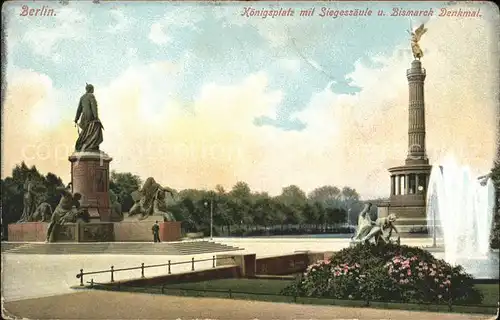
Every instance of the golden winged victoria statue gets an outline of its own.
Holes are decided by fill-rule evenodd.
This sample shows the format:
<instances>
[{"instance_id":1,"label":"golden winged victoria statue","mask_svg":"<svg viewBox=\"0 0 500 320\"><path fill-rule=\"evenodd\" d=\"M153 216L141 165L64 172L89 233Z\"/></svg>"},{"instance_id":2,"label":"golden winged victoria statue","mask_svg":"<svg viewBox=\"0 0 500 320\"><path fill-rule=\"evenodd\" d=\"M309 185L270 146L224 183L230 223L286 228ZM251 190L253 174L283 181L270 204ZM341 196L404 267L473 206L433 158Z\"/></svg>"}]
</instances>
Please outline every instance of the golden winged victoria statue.
<instances>
[{"instance_id":1,"label":"golden winged victoria statue","mask_svg":"<svg viewBox=\"0 0 500 320\"><path fill-rule=\"evenodd\" d=\"M423 52L418 42L419 42L423 34L426 33L427 29L428 28L424 28L424 24L421 24L415 31L409 32L411 35L411 47L413 54L414 58L420 60L423 56Z\"/></svg>"}]
</instances>

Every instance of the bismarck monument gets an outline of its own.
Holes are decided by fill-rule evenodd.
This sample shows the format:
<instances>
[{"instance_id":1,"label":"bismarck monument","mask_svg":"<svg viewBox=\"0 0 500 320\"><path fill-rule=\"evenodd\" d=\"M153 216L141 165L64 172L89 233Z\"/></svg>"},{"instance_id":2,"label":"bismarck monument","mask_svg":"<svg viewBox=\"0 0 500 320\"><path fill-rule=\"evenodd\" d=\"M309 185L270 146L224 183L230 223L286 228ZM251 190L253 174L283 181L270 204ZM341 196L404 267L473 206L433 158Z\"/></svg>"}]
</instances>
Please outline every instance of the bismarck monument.
<instances>
[{"instance_id":1,"label":"bismarck monument","mask_svg":"<svg viewBox=\"0 0 500 320\"><path fill-rule=\"evenodd\" d=\"M421 37L427 30L423 24L411 34L411 46L413 54L415 60L411 62L411 68L406 71L409 87L409 97L408 150L405 165L389 168L391 182L390 197L388 201L378 203L379 217L384 217L394 213L398 218L396 226L402 232L415 231L426 227L426 196L431 168L426 152L426 140L424 85L426 71L422 66L421 60L423 53L418 43Z\"/></svg>"},{"instance_id":2,"label":"bismarck monument","mask_svg":"<svg viewBox=\"0 0 500 320\"><path fill-rule=\"evenodd\" d=\"M99 118L97 101L93 93L94 89L92 85L87 84L85 94L80 99L74 123L79 128L79 134L75 146L75 151L69 158L71 165L71 181L66 187L62 186L58 189L61 194L61 199L54 212L48 203L35 204L32 195L34 188L29 180L25 184L26 189L23 216L18 223L9 225L9 241L46 241L50 242L61 241L71 242L152 241L153 237L151 229L155 219L160 221L160 241L176 241L181 239L181 223L175 220L167 210L167 201L166 192L172 194L172 190L162 187L156 183L153 178L148 178L144 187L136 193L135 214L140 214L139 219L128 219L124 222L121 213L112 209L109 190L109 166L112 158L98 148L103 141L103 126Z\"/></svg>"},{"instance_id":3,"label":"bismarck monument","mask_svg":"<svg viewBox=\"0 0 500 320\"><path fill-rule=\"evenodd\" d=\"M79 135L75 145L75 151L69 158L71 165L71 177L72 191L82 194L81 206L87 209L92 220L105 221L121 221L121 216L111 214L109 192L109 165L112 160L106 153L100 151L99 147L103 140L103 126L99 118L98 113L97 101L93 93L94 89L91 84L87 84L86 88L86 92L80 99L74 123L79 129Z\"/></svg>"}]
</instances>

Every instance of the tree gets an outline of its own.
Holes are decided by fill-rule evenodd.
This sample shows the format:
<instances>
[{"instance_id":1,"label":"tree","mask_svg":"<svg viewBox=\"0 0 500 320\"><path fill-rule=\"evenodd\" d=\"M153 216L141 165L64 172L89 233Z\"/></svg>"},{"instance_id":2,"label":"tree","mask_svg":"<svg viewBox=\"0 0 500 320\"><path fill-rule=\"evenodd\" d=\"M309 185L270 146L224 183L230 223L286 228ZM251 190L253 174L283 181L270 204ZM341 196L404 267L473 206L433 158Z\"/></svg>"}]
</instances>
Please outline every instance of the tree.
<instances>
[{"instance_id":1,"label":"tree","mask_svg":"<svg viewBox=\"0 0 500 320\"><path fill-rule=\"evenodd\" d=\"M343 201L349 201L354 202L359 201L360 198L359 195L355 189L348 187L343 187L342 191L341 192L341 197Z\"/></svg>"},{"instance_id":2,"label":"tree","mask_svg":"<svg viewBox=\"0 0 500 320\"><path fill-rule=\"evenodd\" d=\"M288 218L288 214L286 205L281 201L280 200L279 196L277 197L273 197L271 200L271 209L274 214L273 214L272 218L273 224L277 224L281 225L282 230L283 229L283 225L287 222Z\"/></svg>"},{"instance_id":3,"label":"tree","mask_svg":"<svg viewBox=\"0 0 500 320\"><path fill-rule=\"evenodd\" d=\"M215 210L214 214L215 216L215 220L217 225L226 226L229 234L231 233L231 225L235 224L234 217L231 212L231 208L228 202L229 198L227 195L219 195L215 203Z\"/></svg>"},{"instance_id":4,"label":"tree","mask_svg":"<svg viewBox=\"0 0 500 320\"><path fill-rule=\"evenodd\" d=\"M491 238L491 247L497 249L500 247L500 161L496 161L494 166L491 171L490 176L495 186L496 190L496 209L493 226Z\"/></svg>"},{"instance_id":5,"label":"tree","mask_svg":"<svg viewBox=\"0 0 500 320\"><path fill-rule=\"evenodd\" d=\"M229 193L229 197L228 202L229 208L228 208L233 221L242 223L242 220L244 224L250 224L254 222L252 211L252 197L251 190L248 184L240 181L235 184L232 189Z\"/></svg>"},{"instance_id":6,"label":"tree","mask_svg":"<svg viewBox=\"0 0 500 320\"><path fill-rule=\"evenodd\" d=\"M326 222L329 224L337 224L342 223L346 221L347 211L341 208L326 208Z\"/></svg>"},{"instance_id":7,"label":"tree","mask_svg":"<svg viewBox=\"0 0 500 320\"><path fill-rule=\"evenodd\" d=\"M307 202L307 198L305 192L295 185L291 185L282 189L282 193L278 198L280 202L284 205L282 209L284 211L287 218L285 223L292 224L302 224L305 220L303 213L303 209Z\"/></svg>"},{"instance_id":8,"label":"tree","mask_svg":"<svg viewBox=\"0 0 500 320\"><path fill-rule=\"evenodd\" d=\"M320 214L321 216L320 207L316 205L321 203L319 202L309 202L305 203L302 209L302 213L304 220L305 223L310 224L320 224Z\"/></svg>"},{"instance_id":9,"label":"tree","mask_svg":"<svg viewBox=\"0 0 500 320\"><path fill-rule=\"evenodd\" d=\"M341 194L343 205L341 206L346 212L346 221L349 220L348 223L351 224L356 221L360 211L362 210L363 205L360 200L360 196L355 189L348 187L343 187Z\"/></svg>"},{"instance_id":10,"label":"tree","mask_svg":"<svg viewBox=\"0 0 500 320\"><path fill-rule=\"evenodd\" d=\"M138 176L131 173L119 173L115 171L111 172L110 186L110 190L112 190L117 197L117 201L121 204L122 210L124 212L128 212L134 203L131 194L135 191L141 188L142 181Z\"/></svg>"},{"instance_id":11,"label":"tree","mask_svg":"<svg viewBox=\"0 0 500 320\"><path fill-rule=\"evenodd\" d=\"M315 189L309 193L308 197L310 201L319 202L325 204L332 201L338 200L341 196L341 191L338 187L334 186L330 186L326 185Z\"/></svg>"},{"instance_id":12,"label":"tree","mask_svg":"<svg viewBox=\"0 0 500 320\"><path fill-rule=\"evenodd\" d=\"M317 213L318 211L317 218L317 224L324 226L326 224L327 220L327 213L326 208L323 204L319 202L315 202L314 205L316 208Z\"/></svg>"},{"instance_id":13,"label":"tree","mask_svg":"<svg viewBox=\"0 0 500 320\"><path fill-rule=\"evenodd\" d=\"M301 190L298 186L294 185L290 185L282 189L282 193L279 197L280 199L285 205L290 206L299 205L303 205L307 202L307 198L305 192Z\"/></svg>"},{"instance_id":14,"label":"tree","mask_svg":"<svg viewBox=\"0 0 500 320\"><path fill-rule=\"evenodd\" d=\"M169 210L173 213L177 220L182 221L183 226L187 231L192 232L204 231L205 232L209 230L210 218L210 209L204 204L215 197L216 193L212 191L208 192L203 190L189 189L185 189L177 193L176 197L177 201L173 204L169 206ZM215 201L214 203L214 222L221 218L216 217Z\"/></svg>"},{"instance_id":15,"label":"tree","mask_svg":"<svg viewBox=\"0 0 500 320\"><path fill-rule=\"evenodd\" d=\"M325 224L327 220L327 214L326 209L340 209L349 207L344 202L342 191L338 187L334 186L327 185L314 189L308 196L309 200L321 204L321 206L318 210L321 214L317 217L321 220L320 224ZM346 190L346 193L351 192Z\"/></svg>"},{"instance_id":16,"label":"tree","mask_svg":"<svg viewBox=\"0 0 500 320\"><path fill-rule=\"evenodd\" d=\"M11 177L6 178L1 180L2 204L2 224L3 234L7 236L8 224L14 223L20 219L22 213L23 205L23 194L20 188L20 184Z\"/></svg>"},{"instance_id":17,"label":"tree","mask_svg":"<svg viewBox=\"0 0 500 320\"><path fill-rule=\"evenodd\" d=\"M6 235L8 231L8 224L17 222L21 217L24 204L24 184L29 175L35 186L35 200L36 206L43 202L48 202L54 209L60 199L60 195L55 189L63 185L61 178L50 172L45 176L41 174L35 166L28 167L24 161L20 164L15 166L12 171L12 176L1 180L2 202L2 223L3 233Z\"/></svg>"},{"instance_id":18,"label":"tree","mask_svg":"<svg viewBox=\"0 0 500 320\"><path fill-rule=\"evenodd\" d=\"M217 186L216 184L215 190L217 193L221 195L226 194L224 187L222 185L218 184Z\"/></svg>"},{"instance_id":19,"label":"tree","mask_svg":"<svg viewBox=\"0 0 500 320\"><path fill-rule=\"evenodd\" d=\"M252 204L252 212L253 222L258 225L262 225L267 226L274 222L274 213L273 208L274 204L272 198L266 193L260 193L254 195L254 200Z\"/></svg>"},{"instance_id":20,"label":"tree","mask_svg":"<svg viewBox=\"0 0 500 320\"><path fill-rule=\"evenodd\" d=\"M188 232L198 231L198 227L199 223L196 219L194 212L195 212L195 205L192 199L188 197L184 197L180 196L178 202L169 207L169 209L177 220L181 222L182 227Z\"/></svg>"},{"instance_id":21,"label":"tree","mask_svg":"<svg viewBox=\"0 0 500 320\"><path fill-rule=\"evenodd\" d=\"M236 198L241 198L239 199L248 198L251 196L251 190L248 184L244 182L237 182L233 187L230 193L230 195Z\"/></svg>"},{"instance_id":22,"label":"tree","mask_svg":"<svg viewBox=\"0 0 500 320\"><path fill-rule=\"evenodd\" d=\"M45 177L45 182L46 192L44 201L50 204L52 208L55 208L59 202L61 196L59 191L57 191L57 187L64 185L62 179L54 174L49 172Z\"/></svg>"}]
</instances>

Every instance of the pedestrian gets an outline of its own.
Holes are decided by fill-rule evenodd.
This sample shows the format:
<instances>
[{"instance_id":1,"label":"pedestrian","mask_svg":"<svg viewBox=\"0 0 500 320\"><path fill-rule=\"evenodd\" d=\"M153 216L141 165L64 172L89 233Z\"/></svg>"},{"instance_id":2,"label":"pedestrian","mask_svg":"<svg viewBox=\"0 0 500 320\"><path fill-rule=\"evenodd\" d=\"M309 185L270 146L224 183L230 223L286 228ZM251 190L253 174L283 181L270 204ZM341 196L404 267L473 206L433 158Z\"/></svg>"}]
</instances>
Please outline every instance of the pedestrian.
<instances>
[{"instance_id":1,"label":"pedestrian","mask_svg":"<svg viewBox=\"0 0 500 320\"><path fill-rule=\"evenodd\" d=\"M159 226L158 221L156 221L152 228L152 230L155 244L157 241L158 243L161 242L160 239L159 235L159 231L160 227Z\"/></svg>"}]
</instances>

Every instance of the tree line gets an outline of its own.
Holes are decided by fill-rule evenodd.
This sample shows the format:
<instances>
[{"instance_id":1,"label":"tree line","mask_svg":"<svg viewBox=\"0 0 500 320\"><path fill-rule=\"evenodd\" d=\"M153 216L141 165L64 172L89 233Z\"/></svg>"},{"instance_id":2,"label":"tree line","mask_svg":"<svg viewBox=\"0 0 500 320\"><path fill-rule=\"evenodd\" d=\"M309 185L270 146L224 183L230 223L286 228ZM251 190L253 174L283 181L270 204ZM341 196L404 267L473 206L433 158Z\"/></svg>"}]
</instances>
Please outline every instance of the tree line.
<instances>
[{"instance_id":1,"label":"tree line","mask_svg":"<svg viewBox=\"0 0 500 320\"><path fill-rule=\"evenodd\" d=\"M329 186L320 187L307 194L297 186L293 185L284 188L279 196L272 196L264 192L253 192L246 182L238 182L229 191L218 185L212 190L199 190L195 189L173 190L174 196L169 202L169 209L187 232L208 232L210 224L210 209L213 214L213 225L216 233L235 234L266 232L278 233L300 227L323 232L329 231L335 225L350 224L355 224L363 205L357 192L353 188ZM41 174L35 166L28 167L23 161L12 170L12 175L1 180L2 196L2 222L3 233L6 234L8 224L17 222L21 216L23 208L24 183L29 175L37 187L37 203L47 202L55 209L61 197L56 188L63 185L62 179L53 173ZM110 177L110 199L116 211L127 213L134 203L131 193L141 188L143 180L135 174L112 171Z\"/></svg>"},{"instance_id":2,"label":"tree line","mask_svg":"<svg viewBox=\"0 0 500 320\"><path fill-rule=\"evenodd\" d=\"M491 170L491 174L490 176L496 188L496 213L494 217L493 228L491 240L491 247L496 249L500 248L500 161L496 161L494 168Z\"/></svg>"},{"instance_id":3,"label":"tree line","mask_svg":"<svg viewBox=\"0 0 500 320\"><path fill-rule=\"evenodd\" d=\"M205 190L189 189L177 191L173 190L174 196L169 202L169 209L178 221L182 221L183 229L189 232L201 231L209 234L211 211L213 215L212 222L216 233L227 235L269 233L278 234L306 228L311 231L331 231L333 225L348 224L354 224L363 205L356 190L348 187L323 186L312 191L308 195L297 186L293 185L284 188L279 196L271 196L265 192L252 192L248 184L244 182L238 182L229 191L218 185L212 190ZM133 204L131 192L138 189L142 182L140 177L127 173L111 172L110 188L116 196L123 212L127 212Z\"/></svg>"},{"instance_id":4,"label":"tree line","mask_svg":"<svg viewBox=\"0 0 500 320\"><path fill-rule=\"evenodd\" d=\"M356 225L358 216L364 205L355 189L348 187L325 186L319 187L307 194L296 185L286 186L278 196L272 196L265 192L253 192L246 182L238 182L229 191L218 185L212 190L199 190L195 189L173 190L174 198L169 200L169 210L182 225L185 232L200 232L209 233L210 225L210 211L212 210L215 235L295 234L300 233L347 232L353 230L346 229L346 225ZM29 174L37 186L37 203L48 202L55 209L61 197L56 188L64 184L62 179L50 172L45 175L39 172L35 166L29 167L23 162L12 169L12 175L1 180L2 233L6 236L8 224L17 222L21 216L23 208L23 185ZM131 193L141 188L143 182L141 178L130 173L123 173L112 171L110 177L110 200L116 211L127 213L134 203ZM498 248L500 235L500 213L497 209L492 237L492 246ZM491 177L498 189L500 185L500 164L496 163L491 172ZM376 208L372 206L372 219L376 219ZM497 200L500 195L497 191Z\"/></svg>"}]
</instances>

